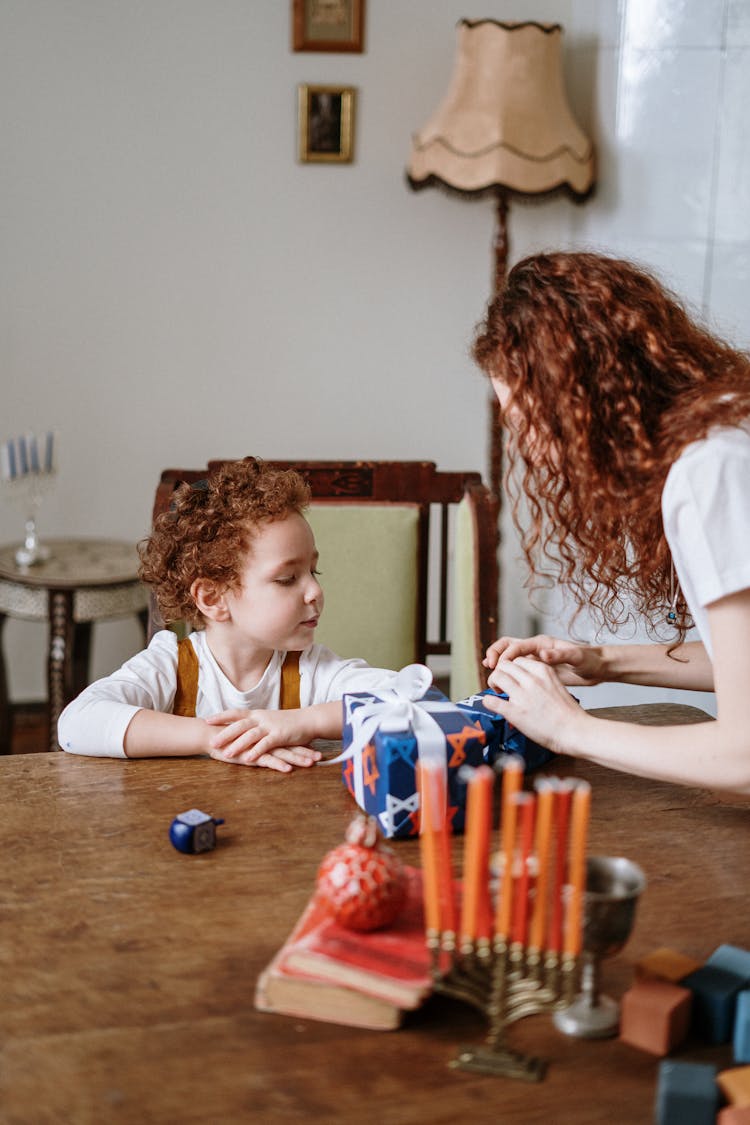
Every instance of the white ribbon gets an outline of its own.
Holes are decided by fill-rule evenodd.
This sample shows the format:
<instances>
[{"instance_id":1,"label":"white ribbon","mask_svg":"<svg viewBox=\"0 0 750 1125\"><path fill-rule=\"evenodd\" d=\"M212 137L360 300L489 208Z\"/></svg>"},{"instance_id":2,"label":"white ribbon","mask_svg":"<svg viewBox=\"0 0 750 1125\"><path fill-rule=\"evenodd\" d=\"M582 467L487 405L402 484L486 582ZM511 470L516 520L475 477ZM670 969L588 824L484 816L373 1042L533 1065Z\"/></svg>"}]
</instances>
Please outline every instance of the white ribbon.
<instances>
[{"instance_id":1,"label":"white ribbon","mask_svg":"<svg viewBox=\"0 0 750 1125\"><path fill-rule=\"evenodd\" d=\"M439 724L430 714L455 710L455 705L450 701L422 699L432 683L432 674L426 666L419 664L405 666L395 677L392 686L378 691L379 698L362 703L351 714L352 738L349 746L339 755L324 764L338 764L353 758L359 759L365 747L371 742L376 731L407 733L410 726L416 740L418 757L424 764L447 770L447 750L445 736ZM355 797L360 808L364 808L364 779L360 760L354 771L354 783Z\"/></svg>"}]
</instances>

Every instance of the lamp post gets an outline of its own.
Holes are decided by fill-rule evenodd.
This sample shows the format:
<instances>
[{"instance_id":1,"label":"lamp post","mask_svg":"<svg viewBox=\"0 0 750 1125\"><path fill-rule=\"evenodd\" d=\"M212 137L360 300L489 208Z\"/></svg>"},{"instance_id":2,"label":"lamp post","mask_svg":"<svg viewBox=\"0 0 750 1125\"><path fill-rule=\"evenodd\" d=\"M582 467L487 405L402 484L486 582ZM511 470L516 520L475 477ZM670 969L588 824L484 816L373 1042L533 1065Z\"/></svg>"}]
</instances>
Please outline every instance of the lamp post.
<instances>
[{"instance_id":1,"label":"lamp post","mask_svg":"<svg viewBox=\"0 0 750 1125\"><path fill-rule=\"evenodd\" d=\"M470 199L494 196L496 203L493 296L503 287L508 265L508 210L510 196L545 196L565 189L578 202L590 195L594 181L594 155L592 146L576 122L569 107L563 81L560 25L534 22L507 23L491 19L461 20L457 28L458 44L453 74L445 97L425 126L414 136L406 177L413 190L436 186ZM502 428L493 395L489 407L489 488L500 499L503 473Z\"/></svg>"}]
</instances>

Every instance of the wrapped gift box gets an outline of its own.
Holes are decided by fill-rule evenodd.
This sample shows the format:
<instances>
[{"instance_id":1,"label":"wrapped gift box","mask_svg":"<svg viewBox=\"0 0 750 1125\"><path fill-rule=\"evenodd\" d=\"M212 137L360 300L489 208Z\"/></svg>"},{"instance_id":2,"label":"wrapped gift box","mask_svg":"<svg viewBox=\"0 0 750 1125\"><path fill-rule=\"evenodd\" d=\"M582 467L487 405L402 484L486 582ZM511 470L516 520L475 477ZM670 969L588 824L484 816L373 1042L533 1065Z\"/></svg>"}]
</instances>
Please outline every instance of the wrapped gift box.
<instances>
[{"instance_id":1,"label":"wrapped gift box","mask_svg":"<svg viewBox=\"0 0 750 1125\"><path fill-rule=\"evenodd\" d=\"M497 756L502 753L514 754L524 759L525 772L529 773L543 766L555 757L553 753L527 737L500 715L487 709L484 704L485 697L499 694L486 690L457 703L457 707L470 713L474 722L478 722L487 733L488 753L489 764L493 764ZM508 698L503 693L500 698Z\"/></svg>"},{"instance_id":2,"label":"wrapped gift box","mask_svg":"<svg viewBox=\"0 0 750 1125\"><path fill-rule=\"evenodd\" d=\"M419 829L419 801L416 789L416 764L420 755L419 738L411 722L407 722L404 729L396 730L398 710L393 717L383 708L382 718L361 747L342 763L343 782L362 809L377 819L384 837L417 836ZM447 770L448 802L447 814L453 833L462 832L464 824L466 784L457 776L462 765L477 766L487 760L488 730L471 718L467 710L450 703L440 691L431 687L417 703L438 723L442 733L444 759ZM380 697L362 692L344 696L344 721L343 742L345 755L362 728L362 718L369 718L372 708L384 703ZM440 704L440 710L428 710L434 704Z\"/></svg>"},{"instance_id":3,"label":"wrapped gift box","mask_svg":"<svg viewBox=\"0 0 750 1125\"><path fill-rule=\"evenodd\" d=\"M485 708L482 699L486 692L456 704L432 686L430 672L422 666L411 666L399 673L400 687L379 694L353 693L344 696L343 752L336 761L342 761L343 780L359 807L377 819L384 836L391 838L417 836L419 829L419 803L416 781L416 762L427 755L447 770L448 818L453 833L463 832L467 783L460 775L461 766L475 767L485 762L492 763L501 752L520 754L532 769L551 759L552 754L526 739L499 716Z\"/></svg>"}]
</instances>

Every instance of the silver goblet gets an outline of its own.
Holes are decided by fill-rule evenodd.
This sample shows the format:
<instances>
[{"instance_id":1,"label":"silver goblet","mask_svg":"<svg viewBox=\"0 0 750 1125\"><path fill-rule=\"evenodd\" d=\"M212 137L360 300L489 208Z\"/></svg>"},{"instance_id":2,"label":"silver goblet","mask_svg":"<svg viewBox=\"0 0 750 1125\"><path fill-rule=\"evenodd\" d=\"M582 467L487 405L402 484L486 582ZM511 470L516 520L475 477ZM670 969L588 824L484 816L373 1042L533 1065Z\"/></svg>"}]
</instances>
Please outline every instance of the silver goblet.
<instances>
[{"instance_id":1,"label":"silver goblet","mask_svg":"<svg viewBox=\"0 0 750 1125\"><path fill-rule=\"evenodd\" d=\"M646 886L646 877L638 865L623 857L592 856L587 859L586 888L584 899L583 942L581 978L581 992L572 1004L555 1012L553 1018L556 1028L569 1035L585 1038L604 1038L617 1034L620 1012L619 1003L599 993L600 961L617 953L624 947L632 931L637 901Z\"/></svg>"}]
</instances>

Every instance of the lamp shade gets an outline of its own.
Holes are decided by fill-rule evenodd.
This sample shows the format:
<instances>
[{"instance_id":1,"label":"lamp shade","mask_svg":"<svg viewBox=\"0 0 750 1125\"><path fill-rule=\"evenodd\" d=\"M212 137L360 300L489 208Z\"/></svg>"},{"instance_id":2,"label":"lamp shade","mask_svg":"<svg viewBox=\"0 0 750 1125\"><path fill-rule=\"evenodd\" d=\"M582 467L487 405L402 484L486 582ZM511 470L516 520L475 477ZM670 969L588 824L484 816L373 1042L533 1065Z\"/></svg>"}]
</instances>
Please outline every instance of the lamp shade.
<instances>
[{"instance_id":1,"label":"lamp shade","mask_svg":"<svg viewBox=\"0 0 750 1125\"><path fill-rule=\"evenodd\" d=\"M487 19L459 21L457 54L453 75L445 98L423 129L415 135L407 175L411 188L418 189L435 183L461 193L476 194L499 187L523 194L541 194L566 186L575 196L587 196L594 182L594 157L592 145L574 119L564 89L561 54L562 30L559 24L545 25L536 22L508 23Z\"/></svg>"}]
</instances>

